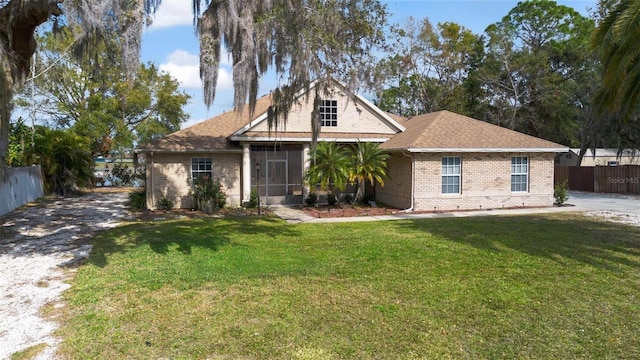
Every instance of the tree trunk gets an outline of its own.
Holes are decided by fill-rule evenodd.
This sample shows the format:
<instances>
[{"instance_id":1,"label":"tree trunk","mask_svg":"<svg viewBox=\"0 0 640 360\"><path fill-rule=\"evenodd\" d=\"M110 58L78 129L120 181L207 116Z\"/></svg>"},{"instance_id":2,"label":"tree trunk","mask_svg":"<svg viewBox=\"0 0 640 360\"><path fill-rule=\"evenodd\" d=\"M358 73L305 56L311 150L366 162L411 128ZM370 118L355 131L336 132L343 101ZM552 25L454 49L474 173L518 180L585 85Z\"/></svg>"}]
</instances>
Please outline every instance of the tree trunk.
<instances>
[{"instance_id":1,"label":"tree trunk","mask_svg":"<svg viewBox=\"0 0 640 360\"><path fill-rule=\"evenodd\" d=\"M12 97L29 73L29 64L36 49L35 32L38 26L45 22L52 16L58 16L63 13L59 6L63 0L10 0L7 4L0 8L0 178L3 177L8 147L9 126L11 113L11 103Z\"/></svg>"}]
</instances>

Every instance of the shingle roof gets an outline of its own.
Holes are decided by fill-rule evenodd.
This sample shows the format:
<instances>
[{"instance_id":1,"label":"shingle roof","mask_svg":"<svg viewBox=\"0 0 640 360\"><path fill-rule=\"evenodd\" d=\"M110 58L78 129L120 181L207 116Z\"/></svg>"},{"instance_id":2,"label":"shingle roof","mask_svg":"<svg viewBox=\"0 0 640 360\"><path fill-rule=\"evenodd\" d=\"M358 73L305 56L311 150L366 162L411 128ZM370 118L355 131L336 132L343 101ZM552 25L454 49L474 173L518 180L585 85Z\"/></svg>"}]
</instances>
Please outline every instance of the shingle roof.
<instances>
[{"instance_id":1,"label":"shingle roof","mask_svg":"<svg viewBox=\"0 0 640 360\"><path fill-rule=\"evenodd\" d=\"M507 150L562 151L568 149L568 147L549 141L528 135L448 111L441 111L417 116L402 123L406 127L406 131L397 134L390 140L381 145L381 148L389 150L428 151L503 151Z\"/></svg>"},{"instance_id":2,"label":"shingle roof","mask_svg":"<svg viewBox=\"0 0 640 360\"><path fill-rule=\"evenodd\" d=\"M167 152L178 152L182 151L193 152L230 151L237 151L241 150L240 146L228 139L230 135L247 124L253 119L266 112L271 103L271 96L267 95L257 100L256 107L252 117L246 105L241 112L233 111L226 112L220 115L168 135L165 137L137 147L140 152L160 151Z\"/></svg>"},{"instance_id":3,"label":"shingle roof","mask_svg":"<svg viewBox=\"0 0 640 360\"><path fill-rule=\"evenodd\" d=\"M379 141L384 138L391 137L391 139L381 144L381 148L393 151L493 151L520 150L547 151L567 151L568 147L448 111L439 111L406 119L397 115L387 114L407 129L403 132L393 135L354 133L320 133L319 139L354 139ZM230 140L231 135L255 119L266 113L271 103L271 96L267 95L258 100L252 117L246 105L242 112L230 111L138 147L139 152L183 152L241 151L240 144ZM282 138L301 139L311 138L311 133L286 132L277 136ZM266 138L270 135L266 132L247 131L242 135L248 139Z\"/></svg>"}]
</instances>

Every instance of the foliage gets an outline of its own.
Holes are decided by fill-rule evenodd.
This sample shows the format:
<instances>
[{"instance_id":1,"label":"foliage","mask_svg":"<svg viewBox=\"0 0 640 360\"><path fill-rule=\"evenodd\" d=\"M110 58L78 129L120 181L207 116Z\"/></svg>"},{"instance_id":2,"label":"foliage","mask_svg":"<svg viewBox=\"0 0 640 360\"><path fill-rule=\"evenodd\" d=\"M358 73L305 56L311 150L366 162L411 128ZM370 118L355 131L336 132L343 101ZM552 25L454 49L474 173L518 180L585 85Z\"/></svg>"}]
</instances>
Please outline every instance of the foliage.
<instances>
[{"instance_id":1,"label":"foliage","mask_svg":"<svg viewBox=\"0 0 640 360\"><path fill-rule=\"evenodd\" d=\"M321 141L314 147L313 152L312 163L306 175L306 180L310 188L314 189L317 184L324 191L328 190L331 194L336 195L336 190L345 190L350 177L350 173L352 165L349 155L344 147L334 142Z\"/></svg>"},{"instance_id":2,"label":"foliage","mask_svg":"<svg viewBox=\"0 0 640 360\"><path fill-rule=\"evenodd\" d=\"M378 94L377 104L381 109L404 116L412 116L442 110L447 110L469 115L471 111L468 99L473 95L468 93L468 73L476 67L483 54L483 46L481 38L464 27L452 22L439 23L436 28L426 18L419 23L411 17L404 27L395 31L397 37L393 52L378 64L379 69L387 78L385 90Z\"/></svg>"},{"instance_id":3,"label":"foliage","mask_svg":"<svg viewBox=\"0 0 640 360\"><path fill-rule=\"evenodd\" d=\"M329 1L298 0L294 1L277 0L266 2L248 0L204 2L193 0L194 19L200 39L201 76L204 88L204 101L209 107L214 101L222 45L228 50L233 61L234 103L237 109L249 99L250 111L254 111L260 76L270 68L274 68L279 78L287 78L287 84L274 94L274 106L270 112L270 124L285 121L293 96L302 87L308 89L313 79L323 76L339 78L354 91L358 83L374 79L372 66L375 50L384 47L387 15L385 7L377 0ZM11 111L11 100L27 76L31 59L36 49L35 31L52 17L56 17L55 30L63 22L71 28L81 29L68 47L77 59L92 59L101 53L102 39L113 39L117 46L111 54L120 61L119 65L130 85L139 66L140 38L144 27L161 1L95 0L63 2L59 0L32 0L25 4L22 0L4 0L0 5L0 172L4 166L8 143L8 127ZM58 19L66 11L64 19Z\"/></svg>"},{"instance_id":4,"label":"foliage","mask_svg":"<svg viewBox=\"0 0 640 360\"><path fill-rule=\"evenodd\" d=\"M60 337L59 357L72 359L163 358L191 359L212 356L227 359L255 358L260 359L486 359L509 358L556 359L634 358L640 351L640 309L638 305L640 229L601 221L574 213L544 215L407 220L358 223L292 225L274 218L241 217L126 224L96 236L88 262L79 267L65 296Z\"/></svg>"},{"instance_id":5,"label":"foliage","mask_svg":"<svg viewBox=\"0 0 640 360\"><path fill-rule=\"evenodd\" d=\"M353 200L353 196L350 194L345 194L344 199L345 202L351 204Z\"/></svg>"},{"instance_id":6,"label":"foliage","mask_svg":"<svg viewBox=\"0 0 640 360\"><path fill-rule=\"evenodd\" d=\"M554 195L555 203L559 205L563 205L568 199L568 181L566 180L560 184L555 185L554 188Z\"/></svg>"},{"instance_id":7,"label":"foliage","mask_svg":"<svg viewBox=\"0 0 640 360\"><path fill-rule=\"evenodd\" d=\"M128 206L133 210L146 210L146 188L141 188L130 192L128 196ZM174 206L170 206L171 209Z\"/></svg>"},{"instance_id":8,"label":"foliage","mask_svg":"<svg viewBox=\"0 0 640 360\"><path fill-rule=\"evenodd\" d=\"M603 81L596 100L602 112L620 113L623 120L627 120L638 112L638 105L640 98L640 65L640 45L637 40L640 36L640 0L619 0L619 1L602 2L613 6L600 22L592 40L593 46L601 52L604 69Z\"/></svg>"},{"instance_id":9,"label":"foliage","mask_svg":"<svg viewBox=\"0 0 640 360\"><path fill-rule=\"evenodd\" d=\"M592 81L598 67L589 50L589 38L594 29L594 21L584 17L571 8L548 0L533 0L518 3L501 21L491 25L486 30L486 55L478 69L473 75L482 85L483 118L502 126L564 144L577 144L581 124L587 121L590 115L586 109L593 94L583 91L595 88L587 85L587 81Z\"/></svg>"},{"instance_id":10,"label":"foliage","mask_svg":"<svg viewBox=\"0 0 640 360\"><path fill-rule=\"evenodd\" d=\"M177 130L188 117L183 108L191 97L178 89L179 83L169 75L161 72L152 64L140 65L135 78L132 82L122 71L122 58L116 50L118 45L114 39L104 39L96 44L97 54L78 63L70 61L65 52L70 42L74 39L73 32L66 27L60 35L47 34L39 41L41 45L35 69L47 69L34 79L38 96L32 97L30 92L21 96L20 101L21 106L38 109L37 115L41 120L62 128L73 128L77 134L85 136L91 140L93 154L107 156L112 149L130 149L140 143L145 143Z\"/></svg>"},{"instance_id":11,"label":"foliage","mask_svg":"<svg viewBox=\"0 0 640 360\"><path fill-rule=\"evenodd\" d=\"M0 3L0 176L5 166L8 143L9 123L11 116L13 95L18 92L29 72L31 59L36 50L37 41L34 36L39 27L53 17L57 18L52 29L58 29L61 21L82 29L70 47L70 53L80 56L91 57L95 39L116 38L119 45L117 51L123 58L123 71L132 77L139 63L140 39L143 28L149 18L143 14L152 14L160 0L142 1L116 0L92 0L65 2L58 0L32 0L27 2L20 0L5 0ZM66 12L64 19L59 18Z\"/></svg>"},{"instance_id":12,"label":"foliage","mask_svg":"<svg viewBox=\"0 0 640 360\"><path fill-rule=\"evenodd\" d=\"M361 198L360 203L360 204L365 205L370 205L370 202L375 200L375 198L373 194L366 194Z\"/></svg>"},{"instance_id":13,"label":"foliage","mask_svg":"<svg viewBox=\"0 0 640 360\"><path fill-rule=\"evenodd\" d=\"M111 170L108 176L107 175L107 179L111 184L111 186L119 187L124 186L132 186L135 179L136 175L132 169L126 164L116 163Z\"/></svg>"},{"instance_id":14,"label":"foliage","mask_svg":"<svg viewBox=\"0 0 640 360\"><path fill-rule=\"evenodd\" d=\"M198 30L200 37L202 79L204 88L204 101L208 106L214 101L222 45L230 53L233 60L233 75L235 87L234 105L237 109L249 99L252 112L257 96L259 78L271 67L276 70L277 76L285 79L285 85L273 92L274 106L269 113L271 125L285 120L295 94L302 88L308 89L312 81L318 78L334 78L341 81L353 90L361 83L372 79L375 50L381 48L385 42L384 28L386 24L387 14L385 7L377 0L331 1L306 0L258 2L251 0L238 0L233 2L211 1L198 20ZM194 1L194 7L199 11L200 1Z\"/></svg>"},{"instance_id":15,"label":"foliage","mask_svg":"<svg viewBox=\"0 0 640 360\"><path fill-rule=\"evenodd\" d=\"M315 206L317 203L318 197L317 193L313 192L309 192L307 195L307 197L305 199L305 203L309 206Z\"/></svg>"},{"instance_id":16,"label":"foliage","mask_svg":"<svg viewBox=\"0 0 640 360\"><path fill-rule=\"evenodd\" d=\"M219 180L215 180L206 176L202 176L195 179L191 188L194 200L195 209L209 213L223 208L226 203L226 194Z\"/></svg>"},{"instance_id":17,"label":"foliage","mask_svg":"<svg viewBox=\"0 0 640 360\"><path fill-rule=\"evenodd\" d=\"M248 208L256 208L258 205L258 193L256 188L252 188L250 193L250 197L249 201L247 205Z\"/></svg>"},{"instance_id":18,"label":"foliage","mask_svg":"<svg viewBox=\"0 0 640 360\"><path fill-rule=\"evenodd\" d=\"M89 187L93 185L93 159L86 139L68 130L54 130L43 127L37 127L35 133L35 142L28 155L28 162L42 165L45 188L46 192L54 192L60 195L65 196L82 187Z\"/></svg>"},{"instance_id":19,"label":"foliage","mask_svg":"<svg viewBox=\"0 0 640 360\"><path fill-rule=\"evenodd\" d=\"M379 144L370 142L357 142L352 149L352 159L353 167L350 173L350 180L356 182L355 201L357 201L364 195L365 181L368 181L373 187L377 182L384 187L384 181L387 176L387 161L389 157L379 146Z\"/></svg>"},{"instance_id":20,"label":"foliage","mask_svg":"<svg viewBox=\"0 0 640 360\"><path fill-rule=\"evenodd\" d=\"M22 118L19 118L17 122L10 124L9 145L8 153L6 159L8 166L13 167L29 166L30 165L27 160L27 155L30 150L33 137L33 132L30 127L26 126Z\"/></svg>"},{"instance_id":21,"label":"foliage","mask_svg":"<svg viewBox=\"0 0 640 360\"><path fill-rule=\"evenodd\" d=\"M329 206L333 206L337 204L338 202L338 198L336 194L330 193L328 194L327 195L327 201Z\"/></svg>"},{"instance_id":22,"label":"foliage","mask_svg":"<svg viewBox=\"0 0 640 360\"><path fill-rule=\"evenodd\" d=\"M158 207L162 210L170 210L174 208L174 202L168 198L166 194L163 194L158 201Z\"/></svg>"}]
</instances>

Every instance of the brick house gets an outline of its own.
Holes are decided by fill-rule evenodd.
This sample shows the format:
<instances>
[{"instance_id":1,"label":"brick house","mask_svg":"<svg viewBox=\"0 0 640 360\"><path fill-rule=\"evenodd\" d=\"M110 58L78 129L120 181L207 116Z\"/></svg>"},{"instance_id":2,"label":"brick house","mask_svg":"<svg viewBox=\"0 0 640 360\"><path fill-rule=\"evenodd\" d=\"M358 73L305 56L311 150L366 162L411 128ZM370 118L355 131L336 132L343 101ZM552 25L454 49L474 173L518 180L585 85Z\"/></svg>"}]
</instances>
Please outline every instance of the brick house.
<instances>
[{"instance_id":1,"label":"brick house","mask_svg":"<svg viewBox=\"0 0 640 360\"><path fill-rule=\"evenodd\" d=\"M518 206L551 206L553 202L553 172L555 152L567 151L567 147L446 111L422 115L407 119L384 112L361 96L347 96L344 88L337 82L330 92L325 93L318 109L322 120L319 141L332 141L344 144L360 142L377 142L390 153L388 177L384 187L376 186L376 201L400 208L418 211L513 207ZM269 130L267 117L271 96L259 98L253 115L248 110L227 112L139 147L136 152L143 156L146 164L147 206L153 210L162 196L169 198L178 207L190 209L193 205L190 190L192 179L203 174L220 180L226 191L228 205L237 206L249 201L251 190L258 186L262 200L266 204L301 204L304 192L303 176L310 163L311 126L310 117L314 102L301 92L289 115L285 126Z\"/></svg>"}]
</instances>

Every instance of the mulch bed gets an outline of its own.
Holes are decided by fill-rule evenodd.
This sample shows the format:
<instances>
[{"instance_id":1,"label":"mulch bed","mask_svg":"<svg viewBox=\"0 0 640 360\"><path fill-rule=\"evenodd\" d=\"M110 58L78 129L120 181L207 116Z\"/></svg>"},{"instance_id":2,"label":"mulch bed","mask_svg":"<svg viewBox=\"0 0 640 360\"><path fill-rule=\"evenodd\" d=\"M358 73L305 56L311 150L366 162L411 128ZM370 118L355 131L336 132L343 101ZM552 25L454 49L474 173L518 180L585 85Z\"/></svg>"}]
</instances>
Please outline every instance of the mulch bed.
<instances>
[{"instance_id":1,"label":"mulch bed","mask_svg":"<svg viewBox=\"0 0 640 360\"><path fill-rule=\"evenodd\" d=\"M132 212L133 216L138 220L145 221L155 221L168 220L187 219L210 218L232 217L253 216L258 216L257 209L233 208L225 208L215 212L208 213L201 211L186 209L159 210ZM267 209L261 209L262 216L268 216L273 215L272 212Z\"/></svg>"},{"instance_id":2,"label":"mulch bed","mask_svg":"<svg viewBox=\"0 0 640 360\"><path fill-rule=\"evenodd\" d=\"M350 217L390 215L400 210L392 207L375 207L360 205L343 204L340 206L318 205L313 207L307 206L301 208L307 215L317 218Z\"/></svg>"}]
</instances>

